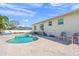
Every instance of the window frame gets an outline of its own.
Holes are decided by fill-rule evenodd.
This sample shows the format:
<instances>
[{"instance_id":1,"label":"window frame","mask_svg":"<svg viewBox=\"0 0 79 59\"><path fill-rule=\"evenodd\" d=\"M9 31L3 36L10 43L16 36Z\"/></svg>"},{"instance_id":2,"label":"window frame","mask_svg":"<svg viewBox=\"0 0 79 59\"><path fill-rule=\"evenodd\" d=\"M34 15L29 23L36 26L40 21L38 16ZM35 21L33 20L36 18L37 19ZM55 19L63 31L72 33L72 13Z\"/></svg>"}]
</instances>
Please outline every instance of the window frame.
<instances>
[{"instance_id":1,"label":"window frame","mask_svg":"<svg viewBox=\"0 0 79 59\"><path fill-rule=\"evenodd\" d=\"M59 18L58 21L58 25L60 25L64 24L64 19L63 18Z\"/></svg>"},{"instance_id":2,"label":"window frame","mask_svg":"<svg viewBox=\"0 0 79 59\"><path fill-rule=\"evenodd\" d=\"M44 30L44 24L40 24L40 30Z\"/></svg>"},{"instance_id":3,"label":"window frame","mask_svg":"<svg viewBox=\"0 0 79 59\"><path fill-rule=\"evenodd\" d=\"M48 26L52 26L52 21L49 21L48 24Z\"/></svg>"}]
</instances>

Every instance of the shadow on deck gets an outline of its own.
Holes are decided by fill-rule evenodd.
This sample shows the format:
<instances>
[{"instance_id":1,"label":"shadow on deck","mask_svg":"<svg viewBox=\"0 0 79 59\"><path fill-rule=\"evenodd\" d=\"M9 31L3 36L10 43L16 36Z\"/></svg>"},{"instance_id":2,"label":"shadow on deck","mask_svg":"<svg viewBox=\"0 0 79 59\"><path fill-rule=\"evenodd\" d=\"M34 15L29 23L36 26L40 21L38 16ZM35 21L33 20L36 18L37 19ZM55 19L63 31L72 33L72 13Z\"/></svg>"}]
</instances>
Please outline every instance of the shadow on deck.
<instances>
[{"instance_id":1,"label":"shadow on deck","mask_svg":"<svg viewBox=\"0 0 79 59\"><path fill-rule=\"evenodd\" d=\"M53 41L57 42L61 44L68 45L72 44L71 41L68 42L64 40L58 40L58 39L53 37L41 36L39 34L39 38L40 37Z\"/></svg>"}]
</instances>

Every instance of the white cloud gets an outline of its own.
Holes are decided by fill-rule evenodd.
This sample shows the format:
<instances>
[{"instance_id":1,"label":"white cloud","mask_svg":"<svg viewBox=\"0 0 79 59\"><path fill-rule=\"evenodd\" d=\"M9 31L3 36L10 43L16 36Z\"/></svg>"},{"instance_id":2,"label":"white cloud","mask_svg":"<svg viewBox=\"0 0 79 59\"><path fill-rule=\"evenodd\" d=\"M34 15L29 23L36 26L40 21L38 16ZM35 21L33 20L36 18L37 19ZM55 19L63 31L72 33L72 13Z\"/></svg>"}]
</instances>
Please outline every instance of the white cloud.
<instances>
[{"instance_id":1,"label":"white cloud","mask_svg":"<svg viewBox=\"0 0 79 59\"><path fill-rule=\"evenodd\" d=\"M26 25L21 24L23 25L16 25L19 26L26 27L24 26Z\"/></svg>"},{"instance_id":2,"label":"white cloud","mask_svg":"<svg viewBox=\"0 0 79 59\"><path fill-rule=\"evenodd\" d=\"M24 22L28 22L30 20L26 19L25 18Z\"/></svg>"},{"instance_id":3,"label":"white cloud","mask_svg":"<svg viewBox=\"0 0 79 59\"><path fill-rule=\"evenodd\" d=\"M5 10L0 10L0 14L8 15L19 16L20 17L21 16L26 17L31 16L33 15L22 12L16 11L18 12L10 10L6 10L6 12L5 14Z\"/></svg>"},{"instance_id":4,"label":"white cloud","mask_svg":"<svg viewBox=\"0 0 79 59\"><path fill-rule=\"evenodd\" d=\"M59 3L50 3L51 6L56 6L54 7L58 6L61 6L63 4Z\"/></svg>"},{"instance_id":5,"label":"white cloud","mask_svg":"<svg viewBox=\"0 0 79 59\"><path fill-rule=\"evenodd\" d=\"M26 15L26 16L34 16L35 15L35 12L31 10L28 10L28 9L23 9L18 7L19 6L11 5L11 4L0 4L0 7L5 7L6 8L6 7L10 9L12 9L12 10L7 10L7 12L11 13L11 14L21 15L22 14L22 15ZM13 11L13 10L16 10L16 11ZM5 10L3 10L4 12ZM16 11L17 11L17 12Z\"/></svg>"},{"instance_id":6,"label":"white cloud","mask_svg":"<svg viewBox=\"0 0 79 59\"><path fill-rule=\"evenodd\" d=\"M53 9L57 9L60 10L65 11L65 9L60 7L60 6L64 5L61 3L50 3L49 6L45 6L45 8Z\"/></svg>"},{"instance_id":7,"label":"white cloud","mask_svg":"<svg viewBox=\"0 0 79 59\"><path fill-rule=\"evenodd\" d=\"M33 3L30 5L37 7L42 7L43 5L43 3Z\"/></svg>"},{"instance_id":8,"label":"white cloud","mask_svg":"<svg viewBox=\"0 0 79 59\"><path fill-rule=\"evenodd\" d=\"M75 5L71 7L72 10L79 9L79 4Z\"/></svg>"}]
</instances>

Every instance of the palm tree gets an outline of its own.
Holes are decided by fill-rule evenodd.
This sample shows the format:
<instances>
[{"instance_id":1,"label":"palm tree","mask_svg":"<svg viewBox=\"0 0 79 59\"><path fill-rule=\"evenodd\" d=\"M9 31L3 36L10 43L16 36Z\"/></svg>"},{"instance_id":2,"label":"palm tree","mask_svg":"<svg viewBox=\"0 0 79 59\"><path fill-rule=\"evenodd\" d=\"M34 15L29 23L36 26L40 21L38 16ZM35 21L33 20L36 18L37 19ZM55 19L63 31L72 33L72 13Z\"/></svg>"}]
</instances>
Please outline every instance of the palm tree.
<instances>
[{"instance_id":1,"label":"palm tree","mask_svg":"<svg viewBox=\"0 0 79 59\"><path fill-rule=\"evenodd\" d=\"M7 29L9 24L9 20L8 17L4 16L0 16L0 33L1 33L3 29Z\"/></svg>"}]
</instances>

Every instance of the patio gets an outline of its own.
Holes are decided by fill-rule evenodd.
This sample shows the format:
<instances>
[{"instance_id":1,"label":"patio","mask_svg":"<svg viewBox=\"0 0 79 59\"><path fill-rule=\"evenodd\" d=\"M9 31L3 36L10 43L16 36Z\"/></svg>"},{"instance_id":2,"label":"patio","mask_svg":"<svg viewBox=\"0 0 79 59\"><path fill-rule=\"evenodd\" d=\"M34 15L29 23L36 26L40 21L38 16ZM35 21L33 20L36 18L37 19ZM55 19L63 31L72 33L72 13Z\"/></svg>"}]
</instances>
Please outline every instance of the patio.
<instances>
[{"instance_id":1,"label":"patio","mask_svg":"<svg viewBox=\"0 0 79 59\"><path fill-rule=\"evenodd\" d=\"M74 44L66 45L61 44L57 42L49 40L45 38L41 37L39 37L39 40L35 42L23 44L9 44L5 42L7 40L17 35L21 35L19 34L11 34L13 35L9 35L5 36L7 35L1 36L0 37L0 55L7 56L55 56L53 55L58 56L64 56L75 55L73 56L78 55L79 55L79 46ZM53 37L52 39L54 39Z\"/></svg>"}]
</instances>

